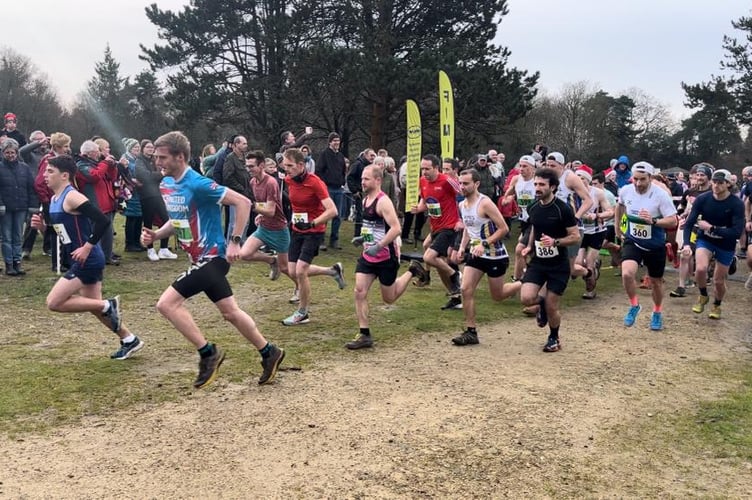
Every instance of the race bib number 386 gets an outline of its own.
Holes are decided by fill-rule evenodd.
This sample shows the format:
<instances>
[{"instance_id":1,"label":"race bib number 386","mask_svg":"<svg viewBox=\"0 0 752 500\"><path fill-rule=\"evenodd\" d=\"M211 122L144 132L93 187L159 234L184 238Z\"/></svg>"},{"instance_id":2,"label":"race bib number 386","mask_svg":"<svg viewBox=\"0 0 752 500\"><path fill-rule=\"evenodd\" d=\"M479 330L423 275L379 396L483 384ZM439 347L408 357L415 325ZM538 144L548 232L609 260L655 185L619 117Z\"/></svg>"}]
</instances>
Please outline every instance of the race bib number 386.
<instances>
[{"instance_id":1,"label":"race bib number 386","mask_svg":"<svg viewBox=\"0 0 752 500\"><path fill-rule=\"evenodd\" d=\"M544 246L539 240L535 240L535 248L536 256L540 258L551 258L555 257L559 255L558 247L554 246Z\"/></svg>"}]
</instances>

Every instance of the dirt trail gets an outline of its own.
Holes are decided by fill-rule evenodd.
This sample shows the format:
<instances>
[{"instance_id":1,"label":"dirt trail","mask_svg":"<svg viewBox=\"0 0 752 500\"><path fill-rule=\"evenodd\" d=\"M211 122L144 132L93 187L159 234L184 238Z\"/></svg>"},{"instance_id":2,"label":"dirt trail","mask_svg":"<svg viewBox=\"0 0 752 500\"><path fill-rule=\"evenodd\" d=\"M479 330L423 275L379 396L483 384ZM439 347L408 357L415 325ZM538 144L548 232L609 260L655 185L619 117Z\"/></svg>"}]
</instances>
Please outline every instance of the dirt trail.
<instances>
[{"instance_id":1,"label":"dirt trail","mask_svg":"<svg viewBox=\"0 0 752 500\"><path fill-rule=\"evenodd\" d=\"M260 388L218 381L214 389L192 393L179 403L142 408L106 418L86 418L77 425L57 429L49 436L0 441L0 496L11 498L281 498L610 497L710 495L746 497L752 489L752 463L741 467L712 456L694 456L644 440L641 429L652 420L692 408L698 400L713 398L731 387L709 378L697 367L697 360L724 362L750 358L747 314L752 298L738 283L732 283L723 321L715 322L688 312L692 299L667 303L666 331L657 334L648 330L649 313L643 312L632 330L621 327L626 300L620 295L602 298L564 312L562 331L564 350L551 355L540 351L546 335L527 317L480 329L481 346L454 348L445 337L428 333L396 347L378 347L368 352L346 353L311 370L282 372L274 385Z\"/></svg>"}]
</instances>

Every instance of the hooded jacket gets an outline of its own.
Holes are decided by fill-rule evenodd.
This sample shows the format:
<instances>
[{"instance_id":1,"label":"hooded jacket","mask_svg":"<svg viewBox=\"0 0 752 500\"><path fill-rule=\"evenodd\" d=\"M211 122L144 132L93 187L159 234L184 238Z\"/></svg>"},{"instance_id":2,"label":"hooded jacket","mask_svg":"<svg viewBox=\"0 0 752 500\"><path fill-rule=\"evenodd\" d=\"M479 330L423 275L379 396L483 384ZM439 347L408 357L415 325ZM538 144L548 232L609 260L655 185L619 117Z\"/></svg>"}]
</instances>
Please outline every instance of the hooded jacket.
<instances>
[{"instance_id":1,"label":"hooded jacket","mask_svg":"<svg viewBox=\"0 0 752 500\"><path fill-rule=\"evenodd\" d=\"M16 160L10 162L4 159L0 163L0 206L5 206L7 212L25 210L39 207L39 201L34 190L34 174L31 169L26 163Z\"/></svg>"},{"instance_id":2,"label":"hooded jacket","mask_svg":"<svg viewBox=\"0 0 752 500\"><path fill-rule=\"evenodd\" d=\"M619 189L628 184L631 183L631 178L632 176L630 168L630 163L629 158L625 155L623 155L618 158L618 161L614 169L616 176L616 182L619 188ZM624 164L627 168L622 171L619 167L620 164Z\"/></svg>"}]
</instances>

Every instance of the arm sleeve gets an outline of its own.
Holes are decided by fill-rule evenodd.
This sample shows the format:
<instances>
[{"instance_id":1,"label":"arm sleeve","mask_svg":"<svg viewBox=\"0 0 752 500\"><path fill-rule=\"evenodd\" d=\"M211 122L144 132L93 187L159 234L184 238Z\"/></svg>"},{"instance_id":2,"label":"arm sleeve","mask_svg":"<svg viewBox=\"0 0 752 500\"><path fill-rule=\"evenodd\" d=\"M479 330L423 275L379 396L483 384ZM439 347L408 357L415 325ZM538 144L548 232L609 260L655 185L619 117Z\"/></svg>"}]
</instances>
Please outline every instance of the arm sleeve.
<instances>
[{"instance_id":1,"label":"arm sleeve","mask_svg":"<svg viewBox=\"0 0 752 500\"><path fill-rule=\"evenodd\" d=\"M92 205L88 200L76 208L75 210L90 219L93 223L93 227L92 232L89 236L87 242L93 245L97 244L110 224L110 220L98 209Z\"/></svg>"}]
</instances>

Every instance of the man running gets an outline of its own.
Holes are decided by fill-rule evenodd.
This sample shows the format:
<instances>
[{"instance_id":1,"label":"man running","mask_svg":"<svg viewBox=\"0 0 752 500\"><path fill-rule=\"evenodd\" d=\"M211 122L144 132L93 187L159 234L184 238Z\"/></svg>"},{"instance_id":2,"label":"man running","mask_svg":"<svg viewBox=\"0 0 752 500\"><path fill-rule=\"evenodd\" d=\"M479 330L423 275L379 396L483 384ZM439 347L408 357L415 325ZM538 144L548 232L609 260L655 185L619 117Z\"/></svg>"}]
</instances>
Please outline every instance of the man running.
<instances>
[{"instance_id":1,"label":"man running","mask_svg":"<svg viewBox=\"0 0 752 500\"><path fill-rule=\"evenodd\" d=\"M714 293L714 301L708 317L714 319L721 319L721 303L727 290L725 281L734 257L736 242L743 232L745 223L744 203L730 192L733 185L730 171L718 168L712 175L712 192L702 194L696 198L686 222L686 227L693 228L696 224L697 234L695 256L696 265L695 278L700 294L692 310L698 314L702 313L709 300L707 289L707 271L711 258L715 257L716 263L713 275ZM690 232L685 230L682 253L691 255Z\"/></svg>"},{"instance_id":2,"label":"man running","mask_svg":"<svg viewBox=\"0 0 752 500\"><path fill-rule=\"evenodd\" d=\"M265 157L263 152L258 150L247 153L245 161L251 176L250 184L253 194L252 206L257 214L256 229L243 245L241 252L241 259L251 261L261 261L267 263L270 267L269 278L274 281L283 273L290 276L288 268L288 253L290 242L290 235L282 205L282 198L279 184L275 178L265 172ZM276 252L273 256L258 250L264 245L270 250ZM295 280L291 277L296 286Z\"/></svg>"},{"instance_id":3,"label":"man running","mask_svg":"<svg viewBox=\"0 0 752 500\"><path fill-rule=\"evenodd\" d=\"M285 181L288 187L289 198L292 206L292 236L288 259L289 274L298 283L299 297L299 308L281 322L285 325L292 326L310 322L308 308L310 304L311 294L310 276L325 275L334 278L341 290L345 287L343 266L339 261L329 268L311 264L324 241L327 222L337 216L337 209L328 192L326 185L315 175L307 172L305 166L305 157L298 148L288 148L283 154L283 163L286 173Z\"/></svg>"},{"instance_id":4,"label":"man running","mask_svg":"<svg viewBox=\"0 0 752 500\"><path fill-rule=\"evenodd\" d=\"M44 172L44 181L53 193L49 207L49 219L61 243L61 255L69 255L72 264L64 276L60 278L49 293L46 300L47 306L51 311L68 313L90 312L120 337L120 349L111 355L111 359L122 360L127 359L144 347L144 343L123 325L119 296L107 300L102 299L103 270L105 266L105 255L98 243L110 224L109 219L82 194L72 186L71 182L75 177L78 168L70 155L59 155L48 159ZM31 226L43 234L47 227L42 215L34 214L31 219Z\"/></svg>"},{"instance_id":5,"label":"man running","mask_svg":"<svg viewBox=\"0 0 752 500\"><path fill-rule=\"evenodd\" d=\"M436 268L442 281L449 292L451 298L442 309L460 309L462 303L461 299L460 276L459 271L452 268L447 259L455 239L456 233L461 227L456 196L459 191L459 187L440 171L442 161L432 153L422 157L421 164L420 193L421 197L417 207L412 207L412 213L419 213L427 211L431 228L430 245L424 252L423 260L426 264ZM421 281L425 282L427 273L417 261L412 268L417 272L416 277Z\"/></svg>"},{"instance_id":6,"label":"man running","mask_svg":"<svg viewBox=\"0 0 752 500\"><path fill-rule=\"evenodd\" d=\"M410 265L411 270L398 277L399 264L399 248L394 241L400 236L401 229L393 202L380 188L384 173L380 167L372 165L365 167L361 177L363 200L363 221L360 236L353 238L353 244L363 246L363 251L357 262L355 274L355 306L359 327L359 335L344 346L351 350L373 347L373 341L369 326L369 315L368 293L375 280L379 280L382 298L385 303L392 304L404 293L416 272L414 266Z\"/></svg>"},{"instance_id":7,"label":"man running","mask_svg":"<svg viewBox=\"0 0 752 500\"><path fill-rule=\"evenodd\" d=\"M188 340L197 348L200 358L198 375L193 384L195 388L205 387L215 379L226 354L220 348L206 340L185 305L185 300L202 292L213 302L225 320L230 322L260 352L263 371L257 383L264 384L273 381L285 354L284 350L267 341L258 329L253 319L238 306L226 276L232 263L240 258L241 249L240 244L244 235L239 232L232 234L228 245L222 232L221 204L235 207L236 218L234 227L239 231L245 228L252 204L248 198L203 176L188 166L190 155L190 144L186 136L173 130L155 140L155 164L165 174L160 187L170 219L157 231L144 227L141 234L141 244L145 246L176 233L180 247L187 252L191 261L191 267L179 276L163 293L157 302L157 310Z\"/></svg>"},{"instance_id":8,"label":"man running","mask_svg":"<svg viewBox=\"0 0 752 500\"><path fill-rule=\"evenodd\" d=\"M528 245L522 252L523 257L533 253L523 278L520 299L525 306L538 305L537 322L539 327L543 328L548 324L550 330L548 340L543 348L543 352L558 352L561 348L559 333L561 318L559 311L559 304L570 279L570 268L567 247L576 244L580 239L577 221L570 206L554 195L559 185L559 174L549 167L536 170L534 182L537 200L528 207L529 221L532 228ZM544 285L547 289L544 296L538 294Z\"/></svg>"},{"instance_id":9,"label":"man running","mask_svg":"<svg viewBox=\"0 0 752 500\"><path fill-rule=\"evenodd\" d=\"M637 293L636 273L639 265L645 264L652 287L653 311L650 323L650 329L656 331L663 329L662 301L663 297L663 280L666 258L666 229L675 227L677 222L676 209L668 192L653 184L654 167L649 162L637 162L631 167L632 183L620 188L615 220L621 220L622 213L627 215L627 232L623 235L621 226L616 226L617 237L624 238L622 249L622 282L630 302L630 307L624 319L625 326L630 327L634 325L637 316L641 309Z\"/></svg>"},{"instance_id":10,"label":"man running","mask_svg":"<svg viewBox=\"0 0 752 500\"><path fill-rule=\"evenodd\" d=\"M517 293L522 285L520 281L504 284L504 276L509 264L509 256L502 240L509 229L499 209L489 197L478 192L481 179L479 173L474 169L469 169L462 172L459 177L461 191L465 198L459 205L464 228L459 250L453 254L452 259L458 264L465 258L465 265L461 287L463 307L466 327L464 332L452 339L453 344L459 346L479 344L477 330L475 307L475 292L483 275L487 275L490 294L493 300L501 301Z\"/></svg>"},{"instance_id":11,"label":"man running","mask_svg":"<svg viewBox=\"0 0 752 500\"><path fill-rule=\"evenodd\" d=\"M519 174L514 176L511 180L504 197L501 202L502 205L510 203L515 199L519 208L519 212L517 216L520 223L520 233L517 244L515 248L515 258L513 276L513 281L519 281L523 274L525 266L525 260L522 256L522 250L528 246L530 226L529 221L529 216L527 210L528 206L534 202L535 198L535 189L533 180L536 167L535 158L529 155L525 155L520 158L518 165Z\"/></svg>"}]
</instances>

